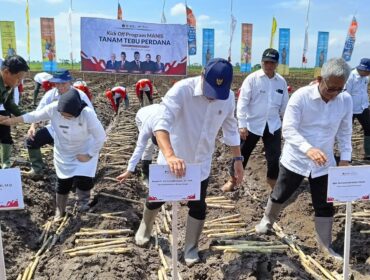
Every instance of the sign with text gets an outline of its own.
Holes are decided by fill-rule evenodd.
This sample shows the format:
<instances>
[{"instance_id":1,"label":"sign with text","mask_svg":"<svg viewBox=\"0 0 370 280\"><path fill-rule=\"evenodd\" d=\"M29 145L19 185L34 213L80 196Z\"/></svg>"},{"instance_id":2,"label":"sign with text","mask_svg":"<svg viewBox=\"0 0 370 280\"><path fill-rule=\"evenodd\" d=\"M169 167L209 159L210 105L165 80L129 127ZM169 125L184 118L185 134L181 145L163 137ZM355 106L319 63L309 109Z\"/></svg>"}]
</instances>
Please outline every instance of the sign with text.
<instances>
[{"instance_id":1,"label":"sign with text","mask_svg":"<svg viewBox=\"0 0 370 280\"><path fill-rule=\"evenodd\" d=\"M150 165L149 188L149 196L148 200L152 202L169 201L191 201L200 199L200 165L196 164L186 164L186 174L184 177L178 178L170 172L168 165L154 165Z\"/></svg>"},{"instance_id":2,"label":"sign with text","mask_svg":"<svg viewBox=\"0 0 370 280\"><path fill-rule=\"evenodd\" d=\"M159 24L96 18L81 17L81 67L82 71L108 72L119 73L169 75L186 75L187 57L187 25L175 24Z\"/></svg>"},{"instance_id":3,"label":"sign with text","mask_svg":"<svg viewBox=\"0 0 370 280\"><path fill-rule=\"evenodd\" d=\"M333 167L329 168L328 179L328 190L327 201L330 202L338 201L343 202L349 202L357 200L369 200L370 190L370 166L359 166L337 167Z\"/></svg>"},{"instance_id":4,"label":"sign with text","mask_svg":"<svg viewBox=\"0 0 370 280\"><path fill-rule=\"evenodd\" d=\"M24 207L21 179L20 168L11 168L9 169L0 169L0 210L10 210L23 209Z\"/></svg>"}]
</instances>

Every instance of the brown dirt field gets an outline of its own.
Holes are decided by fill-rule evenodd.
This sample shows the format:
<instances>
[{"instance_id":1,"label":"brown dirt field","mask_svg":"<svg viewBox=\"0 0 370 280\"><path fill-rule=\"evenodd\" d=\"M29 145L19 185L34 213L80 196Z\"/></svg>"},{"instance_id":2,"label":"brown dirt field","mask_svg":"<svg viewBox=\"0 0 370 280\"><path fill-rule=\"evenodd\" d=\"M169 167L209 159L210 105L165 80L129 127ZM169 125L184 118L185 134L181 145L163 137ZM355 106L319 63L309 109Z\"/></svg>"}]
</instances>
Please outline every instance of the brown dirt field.
<instances>
[{"instance_id":1,"label":"brown dirt field","mask_svg":"<svg viewBox=\"0 0 370 280\"><path fill-rule=\"evenodd\" d=\"M148 248L140 248L133 243L133 233L127 247L133 248L131 253L123 254L98 254L90 256L70 257L62 251L74 247L75 235L82 228L108 229L129 228L135 232L139 225L142 213L142 204L129 202L103 196L102 192L139 201L146 199L147 189L138 176L122 184L117 184L114 178L123 171L131 154L135 147L137 133L134 118L139 106L134 90L135 77L122 76L74 73L74 77L84 77L95 97L94 104L97 113L108 134L108 139L101 153L95 188L90 212L96 214L123 211L120 217L125 219L107 219L103 217L83 214L72 215L57 243L46 252L42 254L32 279L45 280L69 279L73 280L158 279L157 272L162 263L153 242ZM50 148L44 154L49 171L40 182L22 178L25 204L25 210L0 212L1 229L3 233L4 248L7 276L9 280L15 280L25 269L41 246L37 241L42 232L42 226L53 217L55 206L54 189L55 175L52 163L52 153ZM209 250L209 245L215 241L202 234L200 244L202 262L190 268L186 267L181 259L187 208L184 204L179 210L179 269L182 279L314 279L299 262L299 257L290 251L280 254L238 253L223 253ZM265 182L266 164L260 142L252 156L245 172L244 183L235 192L225 195L235 203L236 208L232 210L209 208L207 214L207 220L233 214L240 213L247 229L251 228L261 219L270 190ZM314 240L313 212L308 185L304 183L281 214L279 224L287 234L299 244L304 252L312 256L330 271L342 272L342 265L321 253L318 249ZM354 279L359 280L370 279L370 235L360 234L360 230L368 230L370 226L355 220L352 225L351 259L350 264ZM220 188L227 179L228 153L227 148L218 141L214 157L208 192L209 196L221 195ZM121 107L118 116L114 115L103 94L106 89L113 86L118 81L128 88L131 107L126 111ZM15 165L25 169L29 168L23 142L29 125L21 125L12 129L15 143L13 158ZM344 232L344 218L336 218L333 233L334 246L337 251L343 253ZM154 80L156 102L160 101L159 97L164 95L176 79L159 77ZM354 137L354 159L356 164L362 164L362 132L355 122ZM28 77L25 81L25 92L22 103L26 111L32 110L31 102L34 83ZM168 234L160 234L158 241L167 259L171 260ZM311 80L294 77L286 80L295 89L307 84ZM276 235L258 236L251 234L244 238L250 240L280 240ZM370 208L369 203L354 203L353 212ZM233 90L237 90L244 78L240 76L234 78ZM71 193L68 208L72 211L74 200ZM345 213L345 206L338 206L337 213ZM166 205L166 209L170 211L170 205Z\"/></svg>"}]
</instances>

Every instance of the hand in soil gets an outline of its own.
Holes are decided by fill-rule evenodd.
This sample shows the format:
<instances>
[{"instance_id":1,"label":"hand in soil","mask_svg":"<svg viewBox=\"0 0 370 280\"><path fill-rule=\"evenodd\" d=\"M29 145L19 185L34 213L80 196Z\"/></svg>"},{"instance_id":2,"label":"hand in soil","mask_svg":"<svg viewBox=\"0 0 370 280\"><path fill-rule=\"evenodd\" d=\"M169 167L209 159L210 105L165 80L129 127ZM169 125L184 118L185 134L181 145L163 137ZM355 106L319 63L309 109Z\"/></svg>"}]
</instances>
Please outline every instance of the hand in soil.
<instances>
[{"instance_id":1,"label":"hand in soil","mask_svg":"<svg viewBox=\"0 0 370 280\"><path fill-rule=\"evenodd\" d=\"M129 171L127 171L123 173L116 177L117 181L118 179L121 184L123 182L130 177L132 173Z\"/></svg>"}]
</instances>

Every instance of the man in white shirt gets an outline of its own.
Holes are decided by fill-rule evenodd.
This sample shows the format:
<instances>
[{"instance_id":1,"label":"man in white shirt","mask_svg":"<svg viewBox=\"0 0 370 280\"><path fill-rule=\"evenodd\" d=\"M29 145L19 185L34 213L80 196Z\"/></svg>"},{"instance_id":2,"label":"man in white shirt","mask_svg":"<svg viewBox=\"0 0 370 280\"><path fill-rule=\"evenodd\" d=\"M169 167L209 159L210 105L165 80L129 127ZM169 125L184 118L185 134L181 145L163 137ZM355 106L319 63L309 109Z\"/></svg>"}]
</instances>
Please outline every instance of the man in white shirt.
<instances>
[{"instance_id":1,"label":"man in white shirt","mask_svg":"<svg viewBox=\"0 0 370 280\"><path fill-rule=\"evenodd\" d=\"M138 127L139 133L138 138L135 149L128 163L127 170L116 178L122 182L131 176L135 171L136 166L141 158L142 166L142 172L144 181L149 178L149 166L152 162L153 154L155 150L156 141L154 133L154 128L158 121L159 121L161 105L159 104L154 104L141 108L137 113L135 118L136 126Z\"/></svg>"},{"instance_id":2,"label":"man in white shirt","mask_svg":"<svg viewBox=\"0 0 370 280\"><path fill-rule=\"evenodd\" d=\"M272 189L276 182L278 176L279 166L279 159L281 152L281 119L284 113L289 97L287 90L287 84L285 80L282 76L275 72L279 59L279 53L274 49L269 48L264 51L262 56L261 69L247 76L241 87L240 94L237 104L237 114L241 143L241 151L244 158L243 163L244 169L247 164L250 156L260 138L262 138L264 145L267 164L267 182ZM222 188L223 192L233 191L235 186L235 179L233 175L233 163L231 163L230 172L231 176L226 184Z\"/></svg>"},{"instance_id":3,"label":"man in white shirt","mask_svg":"<svg viewBox=\"0 0 370 280\"><path fill-rule=\"evenodd\" d=\"M223 58L211 59L200 76L182 80L176 83L167 93L162 101L163 110L159 121L154 130L160 151L158 158L158 164L168 164L171 172L175 175L181 177L185 175L186 164L200 164L201 172L201 193L200 200L188 202L189 213L187 222L184 251L184 257L186 264L190 266L199 261L198 248L198 241L203 228L206 215L206 205L205 200L211 166L212 157L218 132L222 127L223 135L223 142L230 147L232 154L235 159L235 172L237 183L241 183L243 176L243 170L241 160L237 122L234 116L235 104L235 94L230 90L233 74L232 65ZM163 203L147 203L144 208L143 218L135 238L136 244L143 245L149 242L154 220L160 208Z\"/></svg>"},{"instance_id":4,"label":"man in white shirt","mask_svg":"<svg viewBox=\"0 0 370 280\"><path fill-rule=\"evenodd\" d=\"M351 68L342 58L335 58L327 61L323 66L317 84L302 87L293 94L288 103L285 113L282 128L282 133L285 140L279 167L279 174L276 185L271 194L265 210L264 216L256 228L256 233L267 233L277 219L284 204L299 187L304 177L308 177L315 216L316 239L321 249L335 257L340 258L331 247L331 235L334 211L333 203L327 203L327 192L328 170L330 166L336 166L334 155L334 142L338 141L340 152L340 159L339 166L348 166L351 159L352 148L351 144L352 126L352 100L350 95L343 90Z\"/></svg>"},{"instance_id":5,"label":"man in white shirt","mask_svg":"<svg viewBox=\"0 0 370 280\"><path fill-rule=\"evenodd\" d=\"M24 176L32 178L36 180L40 178L43 172L44 165L40 148L47 144L54 145L54 138L53 140L54 132L53 127L49 124L36 131L39 124L33 123L28 131L28 137L26 141L26 145L28 149L29 156L31 164L31 170L27 172L23 172ZM55 84L55 88L48 91L42 98L36 110L37 111L43 109L46 105L50 104L55 101L59 100L61 94L67 93L71 86L72 77L69 71L64 69L60 69L53 74L53 78L48 81ZM77 90L79 93L81 98L89 107L93 109L93 107L89 99L86 94L79 90Z\"/></svg>"},{"instance_id":6,"label":"man in white shirt","mask_svg":"<svg viewBox=\"0 0 370 280\"><path fill-rule=\"evenodd\" d=\"M348 79L345 87L347 92L352 96L353 106L353 119L357 119L361 125L363 129L364 133L364 160L370 160L370 113L369 108L368 87L370 71L370 58L363 58L358 66L354 69L352 71Z\"/></svg>"}]
</instances>

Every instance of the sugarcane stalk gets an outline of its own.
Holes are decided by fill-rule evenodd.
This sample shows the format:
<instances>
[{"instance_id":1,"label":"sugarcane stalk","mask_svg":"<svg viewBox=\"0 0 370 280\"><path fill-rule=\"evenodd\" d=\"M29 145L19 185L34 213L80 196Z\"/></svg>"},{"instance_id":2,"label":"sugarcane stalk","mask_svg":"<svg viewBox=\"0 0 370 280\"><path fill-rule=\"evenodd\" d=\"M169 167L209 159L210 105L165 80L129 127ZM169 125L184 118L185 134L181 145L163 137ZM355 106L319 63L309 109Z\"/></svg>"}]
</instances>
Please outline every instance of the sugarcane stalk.
<instances>
[{"instance_id":1,"label":"sugarcane stalk","mask_svg":"<svg viewBox=\"0 0 370 280\"><path fill-rule=\"evenodd\" d=\"M239 244L237 245L233 245L215 246L211 246L210 249L213 250L219 250L238 249L247 249L253 251L253 250L266 249L274 249L285 250L289 248L289 246L287 245L268 245L262 244L258 245L258 244L253 245L245 244Z\"/></svg>"},{"instance_id":2,"label":"sugarcane stalk","mask_svg":"<svg viewBox=\"0 0 370 280\"><path fill-rule=\"evenodd\" d=\"M34 257L35 258L41 255L43 252L51 242L53 237L51 234L48 238L43 244L40 249L39 249Z\"/></svg>"},{"instance_id":3,"label":"sugarcane stalk","mask_svg":"<svg viewBox=\"0 0 370 280\"><path fill-rule=\"evenodd\" d=\"M217 237L222 237L243 236L247 234L245 231L237 231L233 232L222 233L208 234L207 236L208 238Z\"/></svg>"},{"instance_id":4,"label":"sugarcane stalk","mask_svg":"<svg viewBox=\"0 0 370 280\"><path fill-rule=\"evenodd\" d=\"M30 269L30 265L29 264L26 268L22 277L21 280L27 280Z\"/></svg>"},{"instance_id":5,"label":"sugarcane stalk","mask_svg":"<svg viewBox=\"0 0 370 280\"><path fill-rule=\"evenodd\" d=\"M312 275L310 276L313 276L315 279L320 280L323 278L315 272L309 265L309 264L305 262L301 262L301 264L308 273Z\"/></svg>"},{"instance_id":6,"label":"sugarcane stalk","mask_svg":"<svg viewBox=\"0 0 370 280\"><path fill-rule=\"evenodd\" d=\"M222 200L228 198L224 196L209 196L204 200L208 201L217 200Z\"/></svg>"},{"instance_id":7,"label":"sugarcane stalk","mask_svg":"<svg viewBox=\"0 0 370 280\"><path fill-rule=\"evenodd\" d=\"M22 273L19 273L17 278L15 279L18 280L22 280Z\"/></svg>"},{"instance_id":8,"label":"sugarcane stalk","mask_svg":"<svg viewBox=\"0 0 370 280\"><path fill-rule=\"evenodd\" d=\"M240 229L241 228L217 228L205 230L202 231L202 233L206 234L217 233L230 232L234 232Z\"/></svg>"},{"instance_id":9,"label":"sugarcane stalk","mask_svg":"<svg viewBox=\"0 0 370 280\"><path fill-rule=\"evenodd\" d=\"M332 274L332 273L327 270L319 263L309 255L306 255L306 256L311 263L315 266L330 280L337 280L335 276L333 275Z\"/></svg>"},{"instance_id":10,"label":"sugarcane stalk","mask_svg":"<svg viewBox=\"0 0 370 280\"><path fill-rule=\"evenodd\" d=\"M162 233L162 232L158 223L156 219L155 221L155 224L156 230L158 234Z\"/></svg>"},{"instance_id":11,"label":"sugarcane stalk","mask_svg":"<svg viewBox=\"0 0 370 280\"><path fill-rule=\"evenodd\" d=\"M161 269L163 277L164 280L168 280L167 273L164 267L161 267Z\"/></svg>"},{"instance_id":12,"label":"sugarcane stalk","mask_svg":"<svg viewBox=\"0 0 370 280\"><path fill-rule=\"evenodd\" d=\"M127 221L127 219L123 217L119 217L111 215L105 214L99 214L86 212L85 214L89 216L100 217L111 219L120 220Z\"/></svg>"},{"instance_id":13,"label":"sugarcane stalk","mask_svg":"<svg viewBox=\"0 0 370 280\"><path fill-rule=\"evenodd\" d=\"M207 201L207 203L220 204L234 204L234 201L230 200L214 200L212 201Z\"/></svg>"},{"instance_id":14,"label":"sugarcane stalk","mask_svg":"<svg viewBox=\"0 0 370 280\"><path fill-rule=\"evenodd\" d=\"M213 224L208 224L203 226L206 228L217 228L217 227L221 228L228 227L244 227L247 225L244 223L215 223Z\"/></svg>"},{"instance_id":15,"label":"sugarcane stalk","mask_svg":"<svg viewBox=\"0 0 370 280\"><path fill-rule=\"evenodd\" d=\"M166 272L169 271L169 268L166 260L164 256L163 251L160 246L158 249L160 258L163 266Z\"/></svg>"},{"instance_id":16,"label":"sugarcane stalk","mask_svg":"<svg viewBox=\"0 0 370 280\"><path fill-rule=\"evenodd\" d=\"M163 280L163 276L162 271L160 268L158 271L158 280Z\"/></svg>"},{"instance_id":17,"label":"sugarcane stalk","mask_svg":"<svg viewBox=\"0 0 370 280\"><path fill-rule=\"evenodd\" d=\"M283 253L286 251L282 249L272 249L258 248L254 249L246 248L237 248L239 249L234 248L232 249L226 249L225 248L224 253L241 253L245 252L262 253L266 253L270 254L275 253Z\"/></svg>"},{"instance_id":18,"label":"sugarcane stalk","mask_svg":"<svg viewBox=\"0 0 370 280\"><path fill-rule=\"evenodd\" d=\"M68 253L77 251L90 249L102 247L110 245L123 244L126 242L119 240L114 240L116 241L111 241L102 243L89 245L81 246L70 249L64 250L63 253Z\"/></svg>"},{"instance_id":19,"label":"sugarcane stalk","mask_svg":"<svg viewBox=\"0 0 370 280\"><path fill-rule=\"evenodd\" d=\"M140 204L144 204L144 202L143 201L139 201L135 200L122 197L114 195L109 194L102 192L98 193L103 196L114 198L121 200L130 202Z\"/></svg>"},{"instance_id":20,"label":"sugarcane stalk","mask_svg":"<svg viewBox=\"0 0 370 280\"><path fill-rule=\"evenodd\" d=\"M46 225L43 230L40 236L37 241L37 243L43 243L44 237L46 233L47 227L49 223L49 221L44 225Z\"/></svg>"},{"instance_id":21,"label":"sugarcane stalk","mask_svg":"<svg viewBox=\"0 0 370 280\"><path fill-rule=\"evenodd\" d=\"M46 228L45 234L43 240L44 243L47 239L52 225L52 222L49 222Z\"/></svg>"},{"instance_id":22,"label":"sugarcane stalk","mask_svg":"<svg viewBox=\"0 0 370 280\"><path fill-rule=\"evenodd\" d=\"M230 219L238 218L242 215L238 214L233 214L235 215L227 216L215 219L205 222L205 224L214 223L214 222L218 222Z\"/></svg>"},{"instance_id":23,"label":"sugarcane stalk","mask_svg":"<svg viewBox=\"0 0 370 280\"><path fill-rule=\"evenodd\" d=\"M370 234L370 230L361 230L360 233L363 234Z\"/></svg>"},{"instance_id":24,"label":"sugarcane stalk","mask_svg":"<svg viewBox=\"0 0 370 280\"><path fill-rule=\"evenodd\" d=\"M107 253L120 254L130 252L133 250L130 248L122 248L120 249L114 249L98 250L100 251L94 250L90 250L74 252L69 253L67 254L71 257L80 256L86 256L95 254L100 253Z\"/></svg>"},{"instance_id":25,"label":"sugarcane stalk","mask_svg":"<svg viewBox=\"0 0 370 280\"><path fill-rule=\"evenodd\" d=\"M171 225L172 219L169 211L166 210L165 212L167 219L168 223L170 223Z\"/></svg>"},{"instance_id":26,"label":"sugarcane stalk","mask_svg":"<svg viewBox=\"0 0 370 280\"><path fill-rule=\"evenodd\" d=\"M228 209L235 209L235 206L233 205L227 205L211 204L207 204L207 207L212 208Z\"/></svg>"},{"instance_id":27,"label":"sugarcane stalk","mask_svg":"<svg viewBox=\"0 0 370 280\"><path fill-rule=\"evenodd\" d=\"M129 229L121 229L117 230L103 230L99 231L83 232L79 232L75 233L75 236L85 236L102 235L118 235L123 234L132 233L133 231Z\"/></svg>"},{"instance_id":28,"label":"sugarcane stalk","mask_svg":"<svg viewBox=\"0 0 370 280\"><path fill-rule=\"evenodd\" d=\"M165 231L165 233L169 233L170 231L167 221L164 215L162 219Z\"/></svg>"},{"instance_id":29,"label":"sugarcane stalk","mask_svg":"<svg viewBox=\"0 0 370 280\"><path fill-rule=\"evenodd\" d=\"M154 231L155 245L155 249L158 249L158 245L159 247L158 242L158 233L156 229Z\"/></svg>"},{"instance_id":30,"label":"sugarcane stalk","mask_svg":"<svg viewBox=\"0 0 370 280\"><path fill-rule=\"evenodd\" d=\"M41 257L37 256L32 264L32 265L29 271L28 275L27 280L31 280L35 270L38 264L40 258Z\"/></svg>"},{"instance_id":31,"label":"sugarcane stalk","mask_svg":"<svg viewBox=\"0 0 370 280\"><path fill-rule=\"evenodd\" d=\"M282 245L284 244L279 241L258 241L240 240L219 240L215 241L220 245L217 246L228 246L241 245L245 245L243 244L254 246L252 245L259 246L278 245Z\"/></svg>"},{"instance_id":32,"label":"sugarcane stalk","mask_svg":"<svg viewBox=\"0 0 370 280\"><path fill-rule=\"evenodd\" d=\"M131 239L132 238L103 238L99 239L95 238L92 238L88 239L77 239L75 240L75 244L82 244L91 243L95 244L107 242L114 241L119 241L117 240L123 241L127 241Z\"/></svg>"},{"instance_id":33,"label":"sugarcane stalk","mask_svg":"<svg viewBox=\"0 0 370 280\"><path fill-rule=\"evenodd\" d=\"M113 216L118 215L124 214L127 212L125 211L116 211L118 212L112 212L105 213L103 214Z\"/></svg>"}]
</instances>

